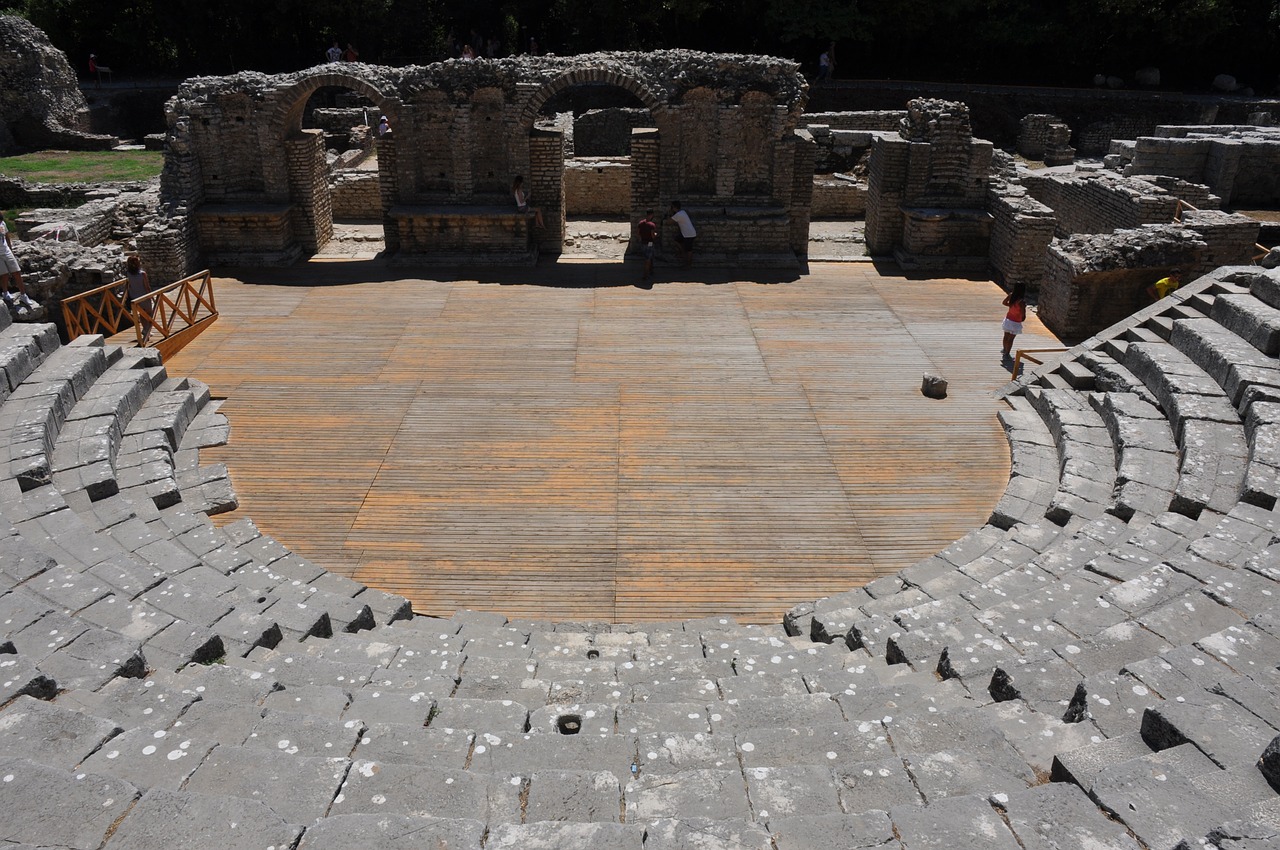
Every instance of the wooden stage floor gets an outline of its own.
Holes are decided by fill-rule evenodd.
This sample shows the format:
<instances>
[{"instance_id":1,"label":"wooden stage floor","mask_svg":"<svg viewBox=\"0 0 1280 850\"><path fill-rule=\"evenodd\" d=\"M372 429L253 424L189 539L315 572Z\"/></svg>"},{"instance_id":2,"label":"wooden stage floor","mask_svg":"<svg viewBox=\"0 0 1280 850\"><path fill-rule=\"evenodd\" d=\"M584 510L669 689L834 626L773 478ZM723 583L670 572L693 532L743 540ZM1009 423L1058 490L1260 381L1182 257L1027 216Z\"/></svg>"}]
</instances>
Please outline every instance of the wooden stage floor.
<instances>
[{"instance_id":1,"label":"wooden stage floor","mask_svg":"<svg viewBox=\"0 0 1280 850\"><path fill-rule=\"evenodd\" d=\"M662 271L653 290L633 288L634 265L545 262L535 269L482 272L479 279L414 279L373 263L316 263L214 283L221 319L168 363L171 372L207 381L233 426L229 446L202 452L202 461L227 463L242 506L219 522L247 516L290 548L336 572L409 597L420 614L447 615L460 608L501 611L510 617L629 622L728 614L748 622L775 622L794 604L861 584L926 557L986 520L1008 477L1008 453L993 394L1010 376L999 364L1001 291L986 281L911 280L868 264L814 264L804 276L770 282L732 280L725 271ZM930 401L918 391L925 370L947 377L950 398ZM1020 346L1034 349L1058 344L1031 315Z\"/></svg>"}]
</instances>

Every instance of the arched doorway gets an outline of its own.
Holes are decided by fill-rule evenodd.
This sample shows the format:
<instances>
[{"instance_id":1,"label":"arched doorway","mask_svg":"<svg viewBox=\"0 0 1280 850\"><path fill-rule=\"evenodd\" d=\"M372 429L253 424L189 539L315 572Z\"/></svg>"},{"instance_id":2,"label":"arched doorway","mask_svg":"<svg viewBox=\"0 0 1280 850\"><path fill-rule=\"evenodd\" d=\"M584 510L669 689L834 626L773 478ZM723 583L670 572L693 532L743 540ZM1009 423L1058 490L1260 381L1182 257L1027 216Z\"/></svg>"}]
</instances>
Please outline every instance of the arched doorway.
<instances>
[{"instance_id":1,"label":"arched doorway","mask_svg":"<svg viewBox=\"0 0 1280 850\"><path fill-rule=\"evenodd\" d=\"M277 93L275 119L284 153L285 182L289 204L294 208L293 233L305 256L323 255L330 259L370 259L384 250L386 213L395 194L394 152L389 137L379 137L377 128L383 115L395 127L396 102L359 77L324 70Z\"/></svg>"},{"instance_id":2,"label":"arched doorway","mask_svg":"<svg viewBox=\"0 0 1280 850\"><path fill-rule=\"evenodd\" d=\"M619 261L639 251L634 235L635 225L648 209L655 209L658 196L660 101L649 89L636 80L602 69L586 68L551 81L540 89L523 111L529 132L531 162L537 162L536 152L540 144L545 147L547 133L561 144L557 167L543 169L534 188L554 200L561 257Z\"/></svg>"}]
</instances>

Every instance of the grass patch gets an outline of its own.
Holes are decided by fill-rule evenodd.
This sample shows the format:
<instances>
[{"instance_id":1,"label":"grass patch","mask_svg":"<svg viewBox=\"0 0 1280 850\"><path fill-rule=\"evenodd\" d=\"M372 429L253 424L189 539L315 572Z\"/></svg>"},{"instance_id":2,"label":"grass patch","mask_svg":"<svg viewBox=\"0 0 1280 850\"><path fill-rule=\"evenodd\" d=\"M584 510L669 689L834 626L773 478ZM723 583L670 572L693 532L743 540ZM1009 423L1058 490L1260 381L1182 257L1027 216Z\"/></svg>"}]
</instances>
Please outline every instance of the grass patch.
<instances>
[{"instance_id":1,"label":"grass patch","mask_svg":"<svg viewBox=\"0 0 1280 850\"><path fill-rule=\"evenodd\" d=\"M16 156L0 158L0 175L21 177L34 182L49 183L127 181L147 180L159 174L163 165L163 153L156 151L91 151L85 152L44 151Z\"/></svg>"}]
</instances>

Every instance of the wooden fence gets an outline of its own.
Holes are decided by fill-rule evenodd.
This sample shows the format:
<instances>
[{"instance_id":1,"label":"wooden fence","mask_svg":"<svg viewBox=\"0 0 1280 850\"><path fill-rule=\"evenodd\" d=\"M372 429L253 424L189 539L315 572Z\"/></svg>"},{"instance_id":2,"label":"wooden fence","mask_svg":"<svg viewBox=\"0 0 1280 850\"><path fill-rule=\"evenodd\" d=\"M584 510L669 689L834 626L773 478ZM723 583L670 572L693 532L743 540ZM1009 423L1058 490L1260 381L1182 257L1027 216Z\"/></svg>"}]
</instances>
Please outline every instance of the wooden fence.
<instances>
[{"instance_id":1,"label":"wooden fence","mask_svg":"<svg viewBox=\"0 0 1280 850\"><path fill-rule=\"evenodd\" d=\"M218 317L210 272L205 270L152 291L144 298L130 302L127 298L127 281L122 279L63 300L62 307L69 337L73 339L82 334L101 334L112 337L132 324L138 346L155 347L166 358L183 347Z\"/></svg>"}]
</instances>

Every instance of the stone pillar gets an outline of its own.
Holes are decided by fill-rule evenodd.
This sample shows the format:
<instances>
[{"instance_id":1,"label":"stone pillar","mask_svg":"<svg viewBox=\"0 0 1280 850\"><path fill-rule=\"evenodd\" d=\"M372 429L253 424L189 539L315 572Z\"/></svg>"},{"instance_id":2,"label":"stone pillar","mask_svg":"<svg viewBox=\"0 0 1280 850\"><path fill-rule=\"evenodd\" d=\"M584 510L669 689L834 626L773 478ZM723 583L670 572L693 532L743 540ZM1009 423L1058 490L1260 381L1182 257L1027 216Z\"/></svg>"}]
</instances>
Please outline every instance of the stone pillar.
<instances>
[{"instance_id":1,"label":"stone pillar","mask_svg":"<svg viewBox=\"0 0 1280 850\"><path fill-rule=\"evenodd\" d=\"M548 130L535 127L530 133L529 141L530 155L530 192L533 204L541 209L546 227L534 234L540 253L558 256L562 251L565 234L564 169L564 157L563 136L559 130Z\"/></svg>"},{"instance_id":2,"label":"stone pillar","mask_svg":"<svg viewBox=\"0 0 1280 850\"><path fill-rule=\"evenodd\" d=\"M315 253L325 246L333 234L331 200L327 179L327 167L323 142L323 130L303 130L301 135L284 141L291 200L293 204L294 237L306 253Z\"/></svg>"},{"instance_id":3,"label":"stone pillar","mask_svg":"<svg viewBox=\"0 0 1280 850\"><path fill-rule=\"evenodd\" d=\"M398 203L397 163L398 163L396 139L394 131L377 139L376 148L378 163L381 212L383 224L385 249L390 253L400 249L399 222L390 215L390 209Z\"/></svg>"},{"instance_id":4,"label":"stone pillar","mask_svg":"<svg viewBox=\"0 0 1280 850\"><path fill-rule=\"evenodd\" d=\"M901 208L906 194L910 143L895 135L884 134L873 137L868 179L867 206L865 220L866 253L875 257L890 254L900 239L903 228L903 214Z\"/></svg>"},{"instance_id":5,"label":"stone pillar","mask_svg":"<svg viewBox=\"0 0 1280 850\"><path fill-rule=\"evenodd\" d=\"M636 128L631 130L630 213L632 236L627 249L627 254L640 255L640 244L635 232L635 226L648 210L652 210L659 219L665 211L661 205L659 164L660 135L658 130L650 128Z\"/></svg>"},{"instance_id":6,"label":"stone pillar","mask_svg":"<svg viewBox=\"0 0 1280 850\"><path fill-rule=\"evenodd\" d=\"M798 130L794 132L792 186L791 196L787 205L791 221L790 230L790 242L792 248L800 258L807 256L814 184L813 177L817 147L810 134L803 130Z\"/></svg>"},{"instance_id":7,"label":"stone pillar","mask_svg":"<svg viewBox=\"0 0 1280 850\"><path fill-rule=\"evenodd\" d=\"M1240 140L1230 139L1213 139L1206 157L1204 172L1204 182L1212 193L1220 197L1223 206L1230 206L1236 180L1245 146Z\"/></svg>"},{"instance_id":8,"label":"stone pillar","mask_svg":"<svg viewBox=\"0 0 1280 850\"><path fill-rule=\"evenodd\" d=\"M469 106L455 107L450 135L453 141L450 151L451 157L451 172L454 182L453 199L460 203L468 203L472 200L474 189L472 162L474 150L474 141L472 134L471 114Z\"/></svg>"}]
</instances>

